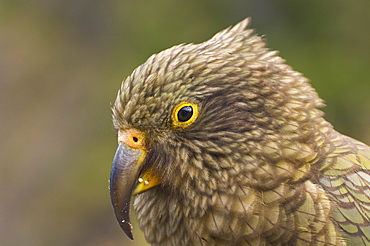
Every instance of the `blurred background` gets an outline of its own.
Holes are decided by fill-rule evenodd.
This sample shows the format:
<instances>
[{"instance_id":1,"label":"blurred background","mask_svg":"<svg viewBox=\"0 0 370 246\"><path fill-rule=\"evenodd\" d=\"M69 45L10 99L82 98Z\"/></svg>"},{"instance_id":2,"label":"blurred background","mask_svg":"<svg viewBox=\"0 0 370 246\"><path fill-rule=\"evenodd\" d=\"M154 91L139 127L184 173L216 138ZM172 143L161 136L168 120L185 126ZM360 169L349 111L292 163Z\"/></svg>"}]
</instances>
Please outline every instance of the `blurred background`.
<instances>
[{"instance_id":1,"label":"blurred background","mask_svg":"<svg viewBox=\"0 0 370 246\"><path fill-rule=\"evenodd\" d=\"M217 32L248 17L252 16L252 27L267 39L268 47L279 51L290 65L308 77L328 106L324 109L327 119L341 132L370 144L370 14L370 0L348 1L328 0L324 1L264 0L245 1L239 0L198 0L176 1L169 0L103 1L73 0L1 0L0 5L0 241L0 246L36 245L145 245L143 237L136 224L134 233L135 241L128 240L115 220L109 198L108 181L111 164L116 147L115 133L111 125L110 106L114 100L121 81L152 54L180 43L187 42L199 43L208 39Z\"/></svg>"}]
</instances>

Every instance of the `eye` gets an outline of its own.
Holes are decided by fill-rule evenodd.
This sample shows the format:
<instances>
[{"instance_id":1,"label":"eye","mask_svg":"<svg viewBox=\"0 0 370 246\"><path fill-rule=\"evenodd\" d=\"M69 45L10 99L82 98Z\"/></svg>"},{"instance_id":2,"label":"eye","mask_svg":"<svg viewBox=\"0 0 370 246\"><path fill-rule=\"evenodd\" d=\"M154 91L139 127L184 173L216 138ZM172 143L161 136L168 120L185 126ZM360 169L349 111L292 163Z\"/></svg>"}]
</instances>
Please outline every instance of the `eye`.
<instances>
[{"instance_id":1,"label":"eye","mask_svg":"<svg viewBox=\"0 0 370 246\"><path fill-rule=\"evenodd\" d=\"M185 122L189 120L190 120L193 114L193 108L190 106L185 106L181 108L180 109L177 114L178 121L181 122Z\"/></svg>"},{"instance_id":2,"label":"eye","mask_svg":"<svg viewBox=\"0 0 370 246\"><path fill-rule=\"evenodd\" d=\"M180 103L174 107L172 114L172 125L177 128L185 128L192 124L196 119L199 113L197 104L189 102L182 102Z\"/></svg>"}]
</instances>

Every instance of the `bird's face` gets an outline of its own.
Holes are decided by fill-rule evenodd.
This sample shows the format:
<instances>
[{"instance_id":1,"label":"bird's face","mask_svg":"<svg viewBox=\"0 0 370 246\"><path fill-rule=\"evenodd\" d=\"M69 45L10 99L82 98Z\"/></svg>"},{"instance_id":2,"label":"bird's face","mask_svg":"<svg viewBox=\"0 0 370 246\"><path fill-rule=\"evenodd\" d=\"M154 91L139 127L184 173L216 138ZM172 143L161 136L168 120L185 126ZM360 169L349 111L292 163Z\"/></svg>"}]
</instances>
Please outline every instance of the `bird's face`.
<instances>
[{"instance_id":1,"label":"bird's face","mask_svg":"<svg viewBox=\"0 0 370 246\"><path fill-rule=\"evenodd\" d=\"M207 58L209 54L192 58L185 54L180 54L175 58L168 59L166 54L160 53L149 60L124 81L113 108L113 118L115 127L118 132L118 141L119 145L114 159L111 176L111 186L112 202L115 208L116 215L124 231L132 238L129 217L129 208L131 195L141 193L153 187L160 185L159 189L163 189L169 192L186 193L190 190L210 194L216 187L220 169L237 169L233 164L236 157L233 148L238 148L239 144L243 138L242 133L256 127L246 108L239 104L241 96L238 84L231 84L227 81L226 72L220 76L212 75L215 71L207 66ZM183 50L193 49L194 45L173 47L168 53L179 52ZM220 59L213 62L219 62L218 66L226 66L227 62Z\"/></svg>"},{"instance_id":2,"label":"bird's face","mask_svg":"<svg viewBox=\"0 0 370 246\"><path fill-rule=\"evenodd\" d=\"M283 64L283 60L265 48L263 42L249 30L244 30L248 21L220 33L207 42L197 45L192 44L176 46L151 57L134 71L123 83L113 107L113 123L118 132L118 148L114 158L110 180L111 197L117 220L127 235L132 239L129 211L131 195L144 192L154 187L162 190L170 195L177 194L188 195L192 193L198 193L211 198L214 192L222 190L234 190L239 186L273 185L276 176L274 172L266 167L266 160L277 156L273 149L263 155L261 150L270 142L279 142L278 129L282 128L282 116L291 114L294 110L287 107L283 108L287 101L292 101L288 89L290 68ZM301 93L294 107L305 105L317 95L309 89L308 93ZM270 173L261 173L257 169L263 165ZM300 81L302 90L307 90L305 82ZM296 91L291 96L299 93L300 86L296 85ZM292 124L291 128L300 127ZM285 78L287 83L281 83Z\"/></svg>"}]
</instances>

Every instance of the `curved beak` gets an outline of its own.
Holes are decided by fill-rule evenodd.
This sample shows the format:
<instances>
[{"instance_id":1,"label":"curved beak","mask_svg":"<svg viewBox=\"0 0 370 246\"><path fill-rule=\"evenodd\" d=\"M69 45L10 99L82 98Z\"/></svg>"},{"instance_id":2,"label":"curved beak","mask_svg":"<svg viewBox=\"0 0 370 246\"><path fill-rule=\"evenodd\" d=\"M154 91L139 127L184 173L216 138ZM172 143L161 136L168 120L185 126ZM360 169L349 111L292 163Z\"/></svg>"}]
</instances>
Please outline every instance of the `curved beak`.
<instances>
[{"instance_id":1,"label":"curved beak","mask_svg":"<svg viewBox=\"0 0 370 246\"><path fill-rule=\"evenodd\" d=\"M139 173L144 161L146 154L144 150L140 149L134 149L129 147L124 143L121 142L118 147L113 161L112 166L110 177L110 192L111 200L117 220L123 230L129 238L133 240L132 231L132 225L130 221L129 213L130 207L130 202L132 194L133 189L137 185Z\"/></svg>"},{"instance_id":2,"label":"curved beak","mask_svg":"<svg viewBox=\"0 0 370 246\"><path fill-rule=\"evenodd\" d=\"M133 240L132 229L132 225L130 221L130 204L132 195L140 194L162 183L158 175L154 172L153 168L147 168L143 169L145 159L147 151L145 145L145 137L144 133L136 129L128 129L119 132L118 137L119 145L115 154L110 175L110 196L116 218L122 229L129 238Z\"/></svg>"}]
</instances>

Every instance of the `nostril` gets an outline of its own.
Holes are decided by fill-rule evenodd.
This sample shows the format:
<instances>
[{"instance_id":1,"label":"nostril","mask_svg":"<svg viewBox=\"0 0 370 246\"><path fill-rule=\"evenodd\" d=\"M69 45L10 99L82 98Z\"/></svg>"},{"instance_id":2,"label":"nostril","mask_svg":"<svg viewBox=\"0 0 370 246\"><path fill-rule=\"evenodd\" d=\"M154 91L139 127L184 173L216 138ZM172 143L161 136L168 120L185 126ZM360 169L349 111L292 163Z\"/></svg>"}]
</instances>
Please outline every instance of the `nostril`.
<instances>
[{"instance_id":1,"label":"nostril","mask_svg":"<svg viewBox=\"0 0 370 246\"><path fill-rule=\"evenodd\" d=\"M118 143L120 143L122 142L129 147L135 149L140 149L145 150L145 134L142 132L136 129L133 128L131 129L120 130L118 133Z\"/></svg>"}]
</instances>

